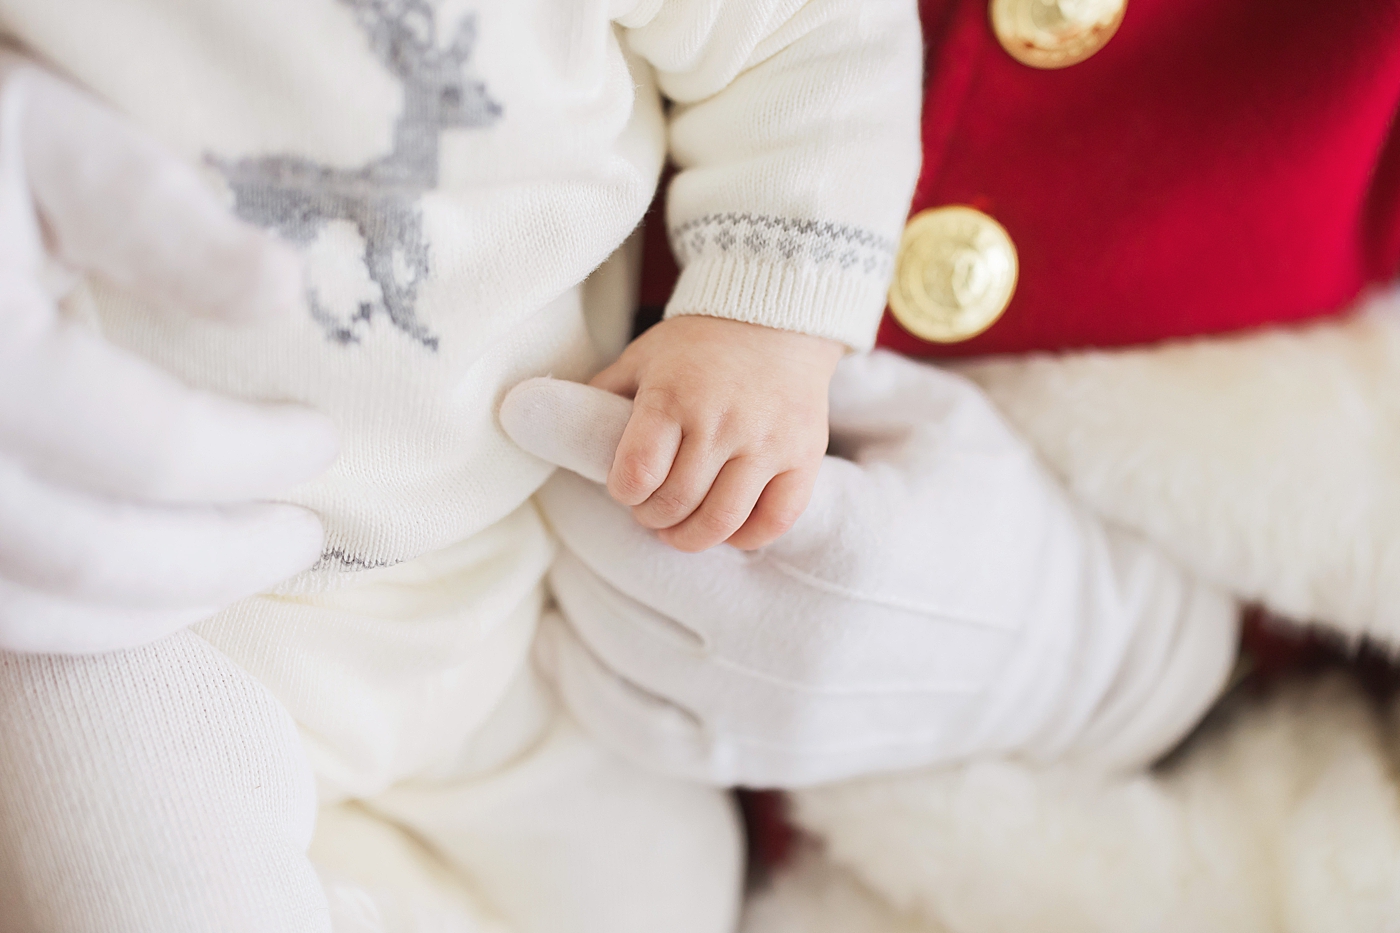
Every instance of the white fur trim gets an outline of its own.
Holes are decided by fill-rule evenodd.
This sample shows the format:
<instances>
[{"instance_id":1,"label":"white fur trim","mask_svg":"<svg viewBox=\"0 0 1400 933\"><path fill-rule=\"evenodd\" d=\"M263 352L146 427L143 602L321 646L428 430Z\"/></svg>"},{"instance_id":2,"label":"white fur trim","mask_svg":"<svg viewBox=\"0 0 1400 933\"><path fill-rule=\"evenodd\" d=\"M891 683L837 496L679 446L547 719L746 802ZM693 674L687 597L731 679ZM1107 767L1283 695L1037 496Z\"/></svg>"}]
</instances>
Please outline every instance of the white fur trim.
<instances>
[{"instance_id":1,"label":"white fur trim","mask_svg":"<svg viewBox=\"0 0 1400 933\"><path fill-rule=\"evenodd\" d=\"M832 867L807 859L752 907L747 933L860 929L861 933L1071 933L1173 931L1252 933L1394 930L1400 907L1400 812L1385 746L1395 742L1358 694L1339 679L1299 687L1236 712L1237 719L1203 739L1194 752L1167 774L1097 784L1070 770L1038 770L1006 762L986 762L948 770L862 781L794 795L798 822L824 839ZM802 916L819 916L827 904L833 917L863 917L861 924L797 926ZM859 887L854 878L896 909L922 919L915 925L859 896Z\"/></svg>"},{"instance_id":2,"label":"white fur trim","mask_svg":"<svg viewBox=\"0 0 1400 933\"><path fill-rule=\"evenodd\" d=\"M756 892L747 903L741 928L742 933L945 933L941 928L929 926L922 918L897 913L846 869L827 860L816 846L809 846L801 852L792 868L774 879L772 884Z\"/></svg>"},{"instance_id":3,"label":"white fur trim","mask_svg":"<svg viewBox=\"0 0 1400 933\"><path fill-rule=\"evenodd\" d=\"M1242 598L1261 601L1287 618L1327 623L1348 636L1370 635L1400 646L1400 300L1390 294L1372 300L1352 317L1303 329L1176 343L1145 349L981 361L958 367L982 386L1080 498L1104 516L1150 537L1184 565Z\"/></svg>"}]
</instances>

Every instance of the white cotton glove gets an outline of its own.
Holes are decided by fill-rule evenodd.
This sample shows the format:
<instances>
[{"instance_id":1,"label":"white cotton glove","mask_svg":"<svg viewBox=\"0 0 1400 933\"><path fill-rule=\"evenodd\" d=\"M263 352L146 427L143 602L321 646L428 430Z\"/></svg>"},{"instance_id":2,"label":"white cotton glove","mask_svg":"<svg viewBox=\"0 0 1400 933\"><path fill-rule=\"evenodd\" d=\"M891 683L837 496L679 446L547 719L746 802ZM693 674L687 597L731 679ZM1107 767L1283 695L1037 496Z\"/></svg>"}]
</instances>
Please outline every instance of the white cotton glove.
<instances>
[{"instance_id":1,"label":"white cotton glove","mask_svg":"<svg viewBox=\"0 0 1400 933\"><path fill-rule=\"evenodd\" d=\"M1069 498L975 387L960 377L883 352L843 361L831 387L831 434L837 455L825 459L810 508L788 534L761 552L746 553L724 546L694 556L673 551L640 527L600 487L630 403L575 384L533 379L511 391L500 414L504 427L524 448L582 474L559 472L537 497L564 546L550 578L567 623L544 628L539 653L574 713L598 737L643 764L704 781L797 787L871 772L949 762L980 754L1017 753L1040 759L1075 754L1108 767L1136 766L1165 751L1192 725L1222 685L1234 658L1236 608L1230 598L1189 578L1138 539L1105 527Z\"/></svg>"},{"instance_id":2,"label":"white cotton glove","mask_svg":"<svg viewBox=\"0 0 1400 933\"><path fill-rule=\"evenodd\" d=\"M135 646L170 633L310 566L320 554L322 531L315 515L294 506L259 502L317 474L333 462L338 442L327 418L300 408L246 404L195 391L60 314L50 287L56 270L96 276L165 311L240 323L292 311L300 303L300 270L295 253L229 217L193 171L93 101L15 55L0 55L0 649L27 652L89 652Z\"/></svg>"}]
</instances>

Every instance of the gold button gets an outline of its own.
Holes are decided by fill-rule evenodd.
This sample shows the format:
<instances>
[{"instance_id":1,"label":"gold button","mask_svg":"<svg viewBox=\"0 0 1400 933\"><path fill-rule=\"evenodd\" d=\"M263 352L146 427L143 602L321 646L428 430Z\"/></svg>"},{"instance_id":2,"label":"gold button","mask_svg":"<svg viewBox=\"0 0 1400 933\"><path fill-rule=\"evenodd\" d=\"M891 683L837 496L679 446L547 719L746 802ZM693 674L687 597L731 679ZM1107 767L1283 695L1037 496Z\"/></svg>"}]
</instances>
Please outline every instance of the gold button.
<instances>
[{"instance_id":1,"label":"gold button","mask_svg":"<svg viewBox=\"0 0 1400 933\"><path fill-rule=\"evenodd\" d=\"M969 339L989 328L1003 314L1014 292L1019 271L1015 247L1005 229L990 217L969 207L949 206L922 211L908 221L901 240L889 301L894 316L907 331L924 340L951 344Z\"/></svg>"},{"instance_id":2,"label":"gold button","mask_svg":"<svg viewBox=\"0 0 1400 933\"><path fill-rule=\"evenodd\" d=\"M1012 57L1029 66L1045 69L1063 68L1087 60L1107 43L1121 24L1128 0L991 0L991 20L999 42Z\"/></svg>"}]
</instances>

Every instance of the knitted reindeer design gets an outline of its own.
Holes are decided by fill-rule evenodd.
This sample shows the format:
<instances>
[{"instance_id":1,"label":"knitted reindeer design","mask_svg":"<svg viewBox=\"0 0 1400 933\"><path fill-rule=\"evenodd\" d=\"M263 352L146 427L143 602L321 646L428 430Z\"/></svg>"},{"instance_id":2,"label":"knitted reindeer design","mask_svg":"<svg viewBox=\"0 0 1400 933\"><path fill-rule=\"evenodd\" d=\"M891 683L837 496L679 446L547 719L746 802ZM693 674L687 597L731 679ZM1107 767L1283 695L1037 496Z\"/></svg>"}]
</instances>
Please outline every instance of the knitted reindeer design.
<instances>
[{"instance_id":1,"label":"knitted reindeer design","mask_svg":"<svg viewBox=\"0 0 1400 933\"><path fill-rule=\"evenodd\" d=\"M385 314L395 327L434 352L439 340L416 317L417 288L430 271L429 245L424 238L417 198L438 184L441 133L447 128L486 127L498 120L502 108L490 98L483 83L469 79L464 72L475 41L475 17L464 17L449 45L439 48L435 10L427 0L340 0L353 11L379 60L403 83L403 108L393 133L393 151L359 168L340 169L289 154L225 160L210 156L208 161L224 174L233 192L238 215L303 246L313 242L326 224L343 219L355 225L363 241L366 270L381 292L380 301L362 303L348 319L331 313L312 290L306 295L311 313L332 340L344 344L360 342L359 332L377 314Z\"/></svg>"}]
</instances>

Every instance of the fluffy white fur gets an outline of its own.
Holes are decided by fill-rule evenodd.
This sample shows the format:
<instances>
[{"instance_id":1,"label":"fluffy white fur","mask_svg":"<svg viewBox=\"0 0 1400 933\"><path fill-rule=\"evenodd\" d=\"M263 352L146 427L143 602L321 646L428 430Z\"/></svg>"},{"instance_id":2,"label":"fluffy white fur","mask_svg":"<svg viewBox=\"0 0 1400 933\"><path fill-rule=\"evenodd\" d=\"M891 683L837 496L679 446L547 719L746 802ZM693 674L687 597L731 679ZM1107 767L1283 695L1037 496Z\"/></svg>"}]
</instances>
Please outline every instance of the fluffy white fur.
<instances>
[{"instance_id":1,"label":"fluffy white fur","mask_svg":"<svg viewBox=\"0 0 1400 933\"><path fill-rule=\"evenodd\" d=\"M1198 931L1241 933L1367 933L1397 929L1400 908L1400 813L1388 752L1394 727L1379 721L1347 685L1331 679L1290 691L1235 712L1235 720L1204 737L1187 758L1163 774L1097 784L1070 770L1039 770L1009 762L985 762L948 770L860 781L795 795L796 816L803 826L824 839L826 860L809 856L751 905L746 933L818 933L859 930L863 933L1132 933Z\"/></svg>"},{"instance_id":2,"label":"fluffy white fur","mask_svg":"<svg viewBox=\"0 0 1400 933\"><path fill-rule=\"evenodd\" d=\"M1328 679L1234 708L1164 772L1099 783L1071 770L1040 770L1010 762L984 762L953 769L871 779L795 794L795 818L821 842L750 905L746 933L927 933L1225 931L1232 933L1365 933L1400 930L1400 796L1395 775L1400 739L1395 713L1378 718L1350 685ZM981 384L1078 497L1109 519L1143 533L1187 566L1231 591L1299 621L1319 620L1348 638L1366 635L1400 649L1400 301L1392 294L1374 297L1348 318L1302 329L1178 343L1150 349L980 361L960 368Z\"/></svg>"},{"instance_id":3,"label":"fluffy white fur","mask_svg":"<svg viewBox=\"0 0 1400 933\"><path fill-rule=\"evenodd\" d=\"M1287 618L1322 621L1349 636L1368 635L1400 647L1400 299L1391 294L1375 298L1351 318L1295 331L1269 331L1227 339L1206 339L1139 350L993 360L964 367L1082 500L1106 517L1147 535L1189 568L1245 599L1257 599Z\"/></svg>"},{"instance_id":4,"label":"fluffy white fur","mask_svg":"<svg viewBox=\"0 0 1400 933\"><path fill-rule=\"evenodd\" d=\"M825 859L816 847L808 846L798 856L794 868L777 878L772 885L748 901L743 922L743 933L946 933L935 923L913 915L898 913L848 870Z\"/></svg>"}]
</instances>

